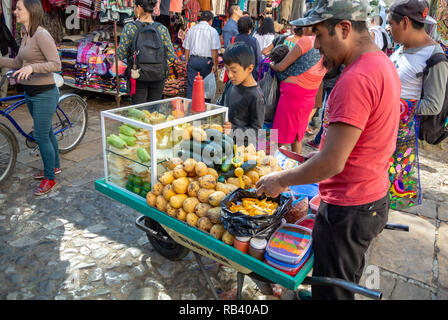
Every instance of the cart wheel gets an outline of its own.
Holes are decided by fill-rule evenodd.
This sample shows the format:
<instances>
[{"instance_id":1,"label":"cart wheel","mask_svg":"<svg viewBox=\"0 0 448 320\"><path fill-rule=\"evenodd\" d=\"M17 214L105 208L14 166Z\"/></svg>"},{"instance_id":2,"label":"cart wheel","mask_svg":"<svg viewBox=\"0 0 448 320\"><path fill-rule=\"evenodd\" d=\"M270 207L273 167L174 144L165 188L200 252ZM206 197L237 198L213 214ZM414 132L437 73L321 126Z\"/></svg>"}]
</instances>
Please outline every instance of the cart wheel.
<instances>
[{"instance_id":1,"label":"cart wheel","mask_svg":"<svg viewBox=\"0 0 448 320\"><path fill-rule=\"evenodd\" d=\"M190 251L189 249L177 243L168 242L158 239L148 233L147 234L148 239L157 252L166 258L173 261L181 260L188 255ZM144 222L145 226L153 230L158 232L163 235L169 237L168 233L165 230L160 224L152 219L146 217Z\"/></svg>"}]
</instances>

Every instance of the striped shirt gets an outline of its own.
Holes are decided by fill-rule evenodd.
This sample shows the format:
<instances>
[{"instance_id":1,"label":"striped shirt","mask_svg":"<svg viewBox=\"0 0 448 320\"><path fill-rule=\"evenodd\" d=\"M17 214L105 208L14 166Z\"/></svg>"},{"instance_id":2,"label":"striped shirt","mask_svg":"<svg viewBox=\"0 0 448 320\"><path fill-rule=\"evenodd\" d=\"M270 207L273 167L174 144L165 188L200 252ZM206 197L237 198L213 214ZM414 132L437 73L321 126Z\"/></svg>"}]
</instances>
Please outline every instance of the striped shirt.
<instances>
[{"instance_id":1,"label":"striped shirt","mask_svg":"<svg viewBox=\"0 0 448 320\"><path fill-rule=\"evenodd\" d=\"M219 37L218 32L205 21L201 21L201 22L193 27L187 32L185 40L183 43L183 47L187 50L190 50L190 56L212 57L211 50L219 50L221 47L221 43Z\"/></svg>"}]
</instances>

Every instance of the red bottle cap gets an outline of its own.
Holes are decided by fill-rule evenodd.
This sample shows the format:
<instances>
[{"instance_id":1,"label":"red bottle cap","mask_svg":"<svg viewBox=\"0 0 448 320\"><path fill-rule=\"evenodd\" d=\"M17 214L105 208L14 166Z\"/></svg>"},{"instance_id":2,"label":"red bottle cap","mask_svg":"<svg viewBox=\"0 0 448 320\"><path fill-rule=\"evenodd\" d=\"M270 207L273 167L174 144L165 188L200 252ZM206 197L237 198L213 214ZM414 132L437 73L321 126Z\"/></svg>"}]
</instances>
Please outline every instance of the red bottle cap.
<instances>
[{"instance_id":1,"label":"red bottle cap","mask_svg":"<svg viewBox=\"0 0 448 320\"><path fill-rule=\"evenodd\" d=\"M194 112L204 112L205 110L205 101L204 84L203 79L200 74L199 71L197 75L195 78L193 86L191 109Z\"/></svg>"}]
</instances>

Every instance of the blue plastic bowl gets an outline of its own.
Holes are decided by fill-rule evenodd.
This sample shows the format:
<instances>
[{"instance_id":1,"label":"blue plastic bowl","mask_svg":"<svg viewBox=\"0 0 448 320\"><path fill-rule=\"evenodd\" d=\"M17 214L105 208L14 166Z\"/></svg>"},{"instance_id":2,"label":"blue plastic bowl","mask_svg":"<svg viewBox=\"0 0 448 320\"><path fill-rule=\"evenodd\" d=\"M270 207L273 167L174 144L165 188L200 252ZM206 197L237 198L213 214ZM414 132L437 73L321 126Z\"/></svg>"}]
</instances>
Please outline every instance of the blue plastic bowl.
<instances>
[{"instance_id":1,"label":"blue plastic bowl","mask_svg":"<svg viewBox=\"0 0 448 320\"><path fill-rule=\"evenodd\" d=\"M305 196L307 196L310 201L314 196L316 196L318 193L318 184L310 184L306 185L302 185L292 186L289 187L292 192L298 197L302 195Z\"/></svg>"}]
</instances>

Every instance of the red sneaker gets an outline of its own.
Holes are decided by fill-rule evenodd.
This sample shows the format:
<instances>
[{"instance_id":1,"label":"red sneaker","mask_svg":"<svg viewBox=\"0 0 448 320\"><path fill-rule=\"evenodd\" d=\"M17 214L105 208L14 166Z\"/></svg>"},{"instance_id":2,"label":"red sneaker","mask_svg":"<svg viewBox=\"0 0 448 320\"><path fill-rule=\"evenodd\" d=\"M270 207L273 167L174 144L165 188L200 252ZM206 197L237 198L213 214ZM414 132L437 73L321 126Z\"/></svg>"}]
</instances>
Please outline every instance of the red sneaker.
<instances>
[{"instance_id":1,"label":"red sneaker","mask_svg":"<svg viewBox=\"0 0 448 320\"><path fill-rule=\"evenodd\" d=\"M315 149L319 149L319 145L317 145L312 139L311 141L307 141L306 144L307 145Z\"/></svg>"},{"instance_id":2,"label":"red sneaker","mask_svg":"<svg viewBox=\"0 0 448 320\"><path fill-rule=\"evenodd\" d=\"M56 183L55 180L50 180L46 178L44 178L41 182L39 186L34 190L34 195L38 196L43 195L47 193L52 190Z\"/></svg>"},{"instance_id":3,"label":"red sneaker","mask_svg":"<svg viewBox=\"0 0 448 320\"><path fill-rule=\"evenodd\" d=\"M40 180L38 179L43 179L44 177L44 170L41 171L33 177L35 178L33 179ZM59 168L55 168L55 174L57 174L61 173L61 169Z\"/></svg>"}]
</instances>

